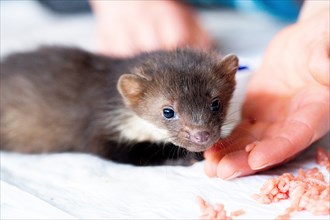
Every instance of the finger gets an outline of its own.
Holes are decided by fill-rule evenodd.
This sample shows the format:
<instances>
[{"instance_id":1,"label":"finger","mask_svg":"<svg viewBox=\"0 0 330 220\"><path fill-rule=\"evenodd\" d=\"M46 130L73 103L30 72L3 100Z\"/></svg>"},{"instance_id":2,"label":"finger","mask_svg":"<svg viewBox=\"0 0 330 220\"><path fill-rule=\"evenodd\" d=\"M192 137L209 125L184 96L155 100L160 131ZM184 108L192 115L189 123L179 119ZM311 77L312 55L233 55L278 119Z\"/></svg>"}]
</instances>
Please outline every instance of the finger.
<instances>
[{"instance_id":1,"label":"finger","mask_svg":"<svg viewBox=\"0 0 330 220\"><path fill-rule=\"evenodd\" d=\"M251 169L256 170L260 170L283 162L292 157L309 146L313 142L319 138L327 132L329 124L329 106L325 103L313 103L297 110L293 116L288 117L288 119L282 123L283 125L274 136L263 140L259 141L251 151L248 160Z\"/></svg>"},{"instance_id":2,"label":"finger","mask_svg":"<svg viewBox=\"0 0 330 220\"><path fill-rule=\"evenodd\" d=\"M182 21L178 22L178 21L173 20L173 18L168 18L170 19L165 20L158 29L158 35L161 42L165 49L170 50L183 45L187 45L188 44L186 36L189 35L189 28L184 24L182 24Z\"/></svg>"},{"instance_id":3,"label":"finger","mask_svg":"<svg viewBox=\"0 0 330 220\"><path fill-rule=\"evenodd\" d=\"M190 26L191 28L190 35L186 37L189 38L189 44L195 47L195 48L202 49L206 50L214 48L217 46L215 41L210 36L202 27L202 26L198 21L196 18L195 20L191 21L191 25Z\"/></svg>"},{"instance_id":4,"label":"finger","mask_svg":"<svg viewBox=\"0 0 330 220\"><path fill-rule=\"evenodd\" d=\"M268 126L268 123L261 121L257 122L253 120L246 119L238 125L236 127L231 134L231 135L221 140L217 143L211 148L204 152L205 162L205 166L204 168L207 175L212 177L217 175L217 170L218 164L222 158L226 155L236 151L243 150L245 149L246 145L260 139L262 137L263 133Z\"/></svg>"},{"instance_id":5,"label":"finger","mask_svg":"<svg viewBox=\"0 0 330 220\"><path fill-rule=\"evenodd\" d=\"M132 33L132 40L135 41L138 48L139 52L148 52L160 49L166 49L165 45L163 44L161 40L160 41L161 36L158 35L158 29L161 28L159 22L153 20L146 23L144 25L140 24L139 30L135 30L133 35L133 31Z\"/></svg>"},{"instance_id":6,"label":"finger","mask_svg":"<svg viewBox=\"0 0 330 220\"><path fill-rule=\"evenodd\" d=\"M97 42L96 48L97 46L97 52L106 55L114 56L119 57L126 57L136 55L139 51L136 46L133 39L132 40L131 36L128 31L122 30L117 30L116 34L112 34L112 33L108 31L107 26L102 26L101 24L98 28L97 33Z\"/></svg>"},{"instance_id":7,"label":"finger","mask_svg":"<svg viewBox=\"0 0 330 220\"><path fill-rule=\"evenodd\" d=\"M256 172L249 167L248 160L248 154L246 151L242 150L243 151L237 151L224 156L218 164L217 169L217 176L223 179L228 180L236 178L240 176L243 176L252 174Z\"/></svg>"}]
</instances>

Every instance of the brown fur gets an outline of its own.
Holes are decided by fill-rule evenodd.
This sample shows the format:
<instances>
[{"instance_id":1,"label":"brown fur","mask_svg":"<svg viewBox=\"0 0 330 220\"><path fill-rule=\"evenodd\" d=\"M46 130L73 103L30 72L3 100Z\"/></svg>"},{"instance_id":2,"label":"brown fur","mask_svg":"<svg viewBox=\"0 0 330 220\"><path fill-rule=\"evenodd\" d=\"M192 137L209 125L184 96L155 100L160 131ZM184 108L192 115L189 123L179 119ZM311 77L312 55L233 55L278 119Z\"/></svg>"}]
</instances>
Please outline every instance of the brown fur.
<instances>
[{"instance_id":1,"label":"brown fur","mask_svg":"<svg viewBox=\"0 0 330 220\"><path fill-rule=\"evenodd\" d=\"M128 59L116 59L95 55L78 49L59 47L44 47L36 51L17 54L8 57L1 63L0 100L0 141L1 149L29 153L68 151L77 151L90 152L111 157L126 148L142 142L163 143L171 142L190 151L203 151L220 137L221 129L235 85L234 75L238 66L238 59L232 55L225 58L220 62L215 54L209 54L188 49L180 49L170 52L156 52L142 55ZM197 129L208 129L211 133L211 140L204 144L197 144L190 141L186 136ZM179 118L175 120L166 120L162 115L163 106L172 106ZM215 114L210 111L210 105L213 97L218 97L222 106L221 111Z\"/></svg>"}]
</instances>

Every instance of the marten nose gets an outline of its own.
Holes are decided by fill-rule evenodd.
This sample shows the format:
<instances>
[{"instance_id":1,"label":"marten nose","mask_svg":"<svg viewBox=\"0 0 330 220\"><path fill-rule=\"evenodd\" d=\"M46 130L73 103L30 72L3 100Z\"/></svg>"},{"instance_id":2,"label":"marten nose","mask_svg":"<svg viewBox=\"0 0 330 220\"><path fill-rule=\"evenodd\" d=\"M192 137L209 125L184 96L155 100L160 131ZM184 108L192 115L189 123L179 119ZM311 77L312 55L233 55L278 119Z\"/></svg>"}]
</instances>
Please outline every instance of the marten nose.
<instances>
[{"instance_id":1,"label":"marten nose","mask_svg":"<svg viewBox=\"0 0 330 220\"><path fill-rule=\"evenodd\" d=\"M193 133L192 137L192 141L198 144L201 144L207 142L209 140L210 134L208 131L197 131Z\"/></svg>"}]
</instances>

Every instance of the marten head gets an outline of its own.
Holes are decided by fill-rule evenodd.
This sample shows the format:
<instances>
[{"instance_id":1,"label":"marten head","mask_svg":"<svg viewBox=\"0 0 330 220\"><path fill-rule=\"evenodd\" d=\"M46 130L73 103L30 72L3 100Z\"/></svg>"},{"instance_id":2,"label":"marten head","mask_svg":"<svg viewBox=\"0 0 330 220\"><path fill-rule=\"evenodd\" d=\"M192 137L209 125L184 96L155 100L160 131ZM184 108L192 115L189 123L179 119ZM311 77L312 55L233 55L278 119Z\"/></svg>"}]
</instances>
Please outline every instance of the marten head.
<instances>
[{"instance_id":1,"label":"marten head","mask_svg":"<svg viewBox=\"0 0 330 220\"><path fill-rule=\"evenodd\" d=\"M131 74L123 74L118 81L118 89L123 98L125 103L136 115L160 129L167 132L160 132L160 139L169 142L193 152L203 151L214 144L220 138L221 132L221 128L225 119L229 103L235 88L235 74L238 68L238 58L234 55L228 55L220 60L217 55L188 49L180 49L170 52L156 52L145 55L144 60L141 65L133 69Z\"/></svg>"}]
</instances>

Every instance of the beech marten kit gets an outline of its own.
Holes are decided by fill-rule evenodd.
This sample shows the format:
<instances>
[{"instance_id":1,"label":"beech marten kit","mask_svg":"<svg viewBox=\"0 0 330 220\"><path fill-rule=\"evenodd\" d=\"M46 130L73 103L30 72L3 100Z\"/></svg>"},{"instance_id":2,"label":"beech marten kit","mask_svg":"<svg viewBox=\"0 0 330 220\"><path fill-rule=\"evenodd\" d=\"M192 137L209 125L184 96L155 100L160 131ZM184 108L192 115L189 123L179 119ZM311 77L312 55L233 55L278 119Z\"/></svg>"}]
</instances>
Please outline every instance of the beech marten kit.
<instances>
[{"instance_id":1,"label":"beech marten kit","mask_svg":"<svg viewBox=\"0 0 330 220\"><path fill-rule=\"evenodd\" d=\"M216 53L183 48L172 51L160 51L145 53L129 58L113 58L95 54L76 48L50 46L52 47L42 47L34 51L12 54L1 61L0 102L0 142L2 150L30 153L41 153L70 151L92 153L116 161L143 165L164 163L167 159L174 160L181 158L188 160L197 157L219 140L221 131L235 86L235 74L238 68L238 58L234 55L228 55L220 59Z\"/></svg>"}]
</instances>

